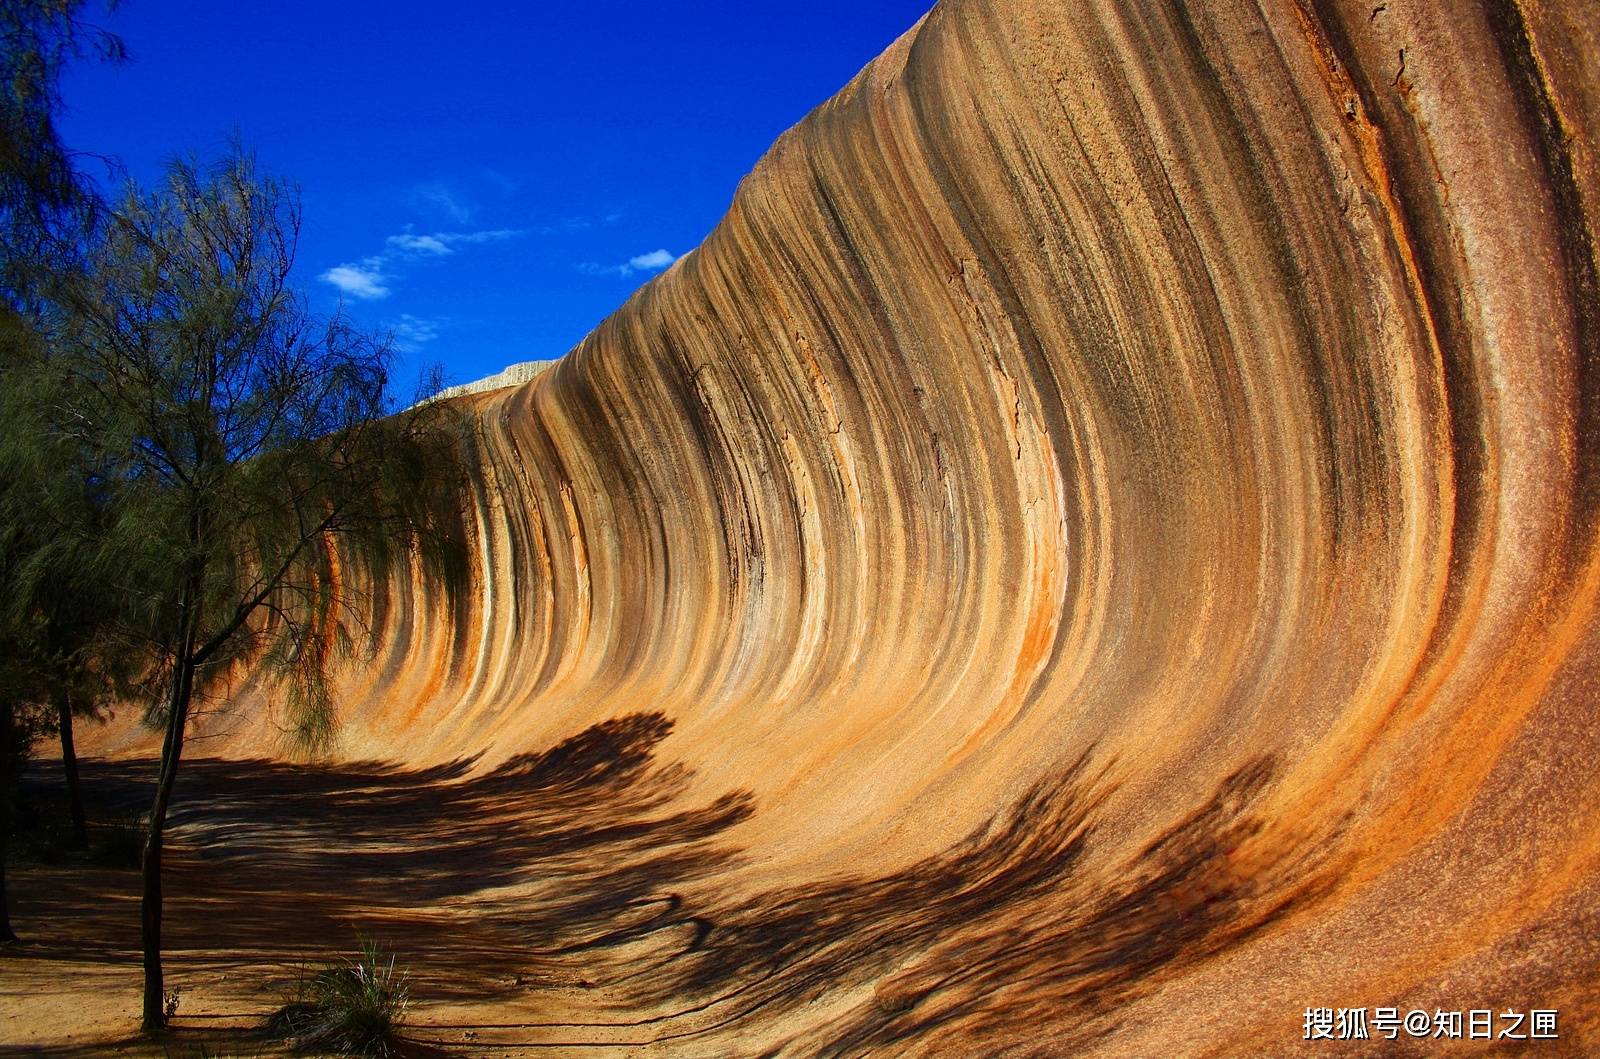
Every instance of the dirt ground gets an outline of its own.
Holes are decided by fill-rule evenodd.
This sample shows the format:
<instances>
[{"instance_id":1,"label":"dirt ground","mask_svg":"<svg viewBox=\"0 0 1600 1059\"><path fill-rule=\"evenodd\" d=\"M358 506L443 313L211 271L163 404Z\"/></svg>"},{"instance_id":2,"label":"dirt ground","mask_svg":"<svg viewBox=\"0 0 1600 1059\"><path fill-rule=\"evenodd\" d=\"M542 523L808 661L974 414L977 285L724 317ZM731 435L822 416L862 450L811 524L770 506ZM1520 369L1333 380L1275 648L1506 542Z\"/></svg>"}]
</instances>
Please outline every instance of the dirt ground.
<instances>
[{"instance_id":1,"label":"dirt ground","mask_svg":"<svg viewBox=\"0 0 1600 1059\"><path fill-rule=\"evenodd\" d=\"M132 867L31 862L25 850L10 865L14 925L23 942L0 953L0 1051L30 1055L201 1055L201 1045L230 1054L279 1054L258 1032L302 968L352 953L362 937L380 940L411 976L411 1037L416 1054L603 1054L649 1046L655 1034L634 1005L623 1013L606 984L627 961L626 946L590 934L651 894L706 870L727 854L710 848L714 834L743 815L735 798L693 814L664 806L673 793L672 773L647 768L651 743L662 731L646 718L600 727L551 751L469 779L465 765L414 772L380 767L316 768L260 761L192 760L181 773L167 859L164 950L168 985L182 995L170 1038L149 1042L137 1030L140 989L138 875ZM85 761L83 772L93 817L122 819L147 803L154 761ZM59 771L39 765L30 774L26 791L40 813L58 813Z\"/></svg>"}]
</instances>

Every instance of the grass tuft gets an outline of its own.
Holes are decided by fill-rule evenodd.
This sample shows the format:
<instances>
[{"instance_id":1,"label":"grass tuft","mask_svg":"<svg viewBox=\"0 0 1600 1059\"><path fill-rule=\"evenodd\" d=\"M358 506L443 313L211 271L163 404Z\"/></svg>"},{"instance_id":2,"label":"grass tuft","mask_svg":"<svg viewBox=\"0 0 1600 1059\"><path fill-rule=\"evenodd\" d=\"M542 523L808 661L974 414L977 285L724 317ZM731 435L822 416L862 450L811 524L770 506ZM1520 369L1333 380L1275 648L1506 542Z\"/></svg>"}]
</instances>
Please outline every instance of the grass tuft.
<instances>
[{"instance_id":1,"label":"grass tuft","mask_svg":"<svg viewBox=\"0 0 1600 1059\"><path fill-rule=\"evenodd\" d=\"M270 1018L267 1031L277 1038L290 1041L297 1050L385 1059L394 1056L410 998L407 976L396 968L395 957L385 954L378 942L362 939L358 957L327 966L309 976L303 972L281 1008Z\"/></svg>"}]
</instances>

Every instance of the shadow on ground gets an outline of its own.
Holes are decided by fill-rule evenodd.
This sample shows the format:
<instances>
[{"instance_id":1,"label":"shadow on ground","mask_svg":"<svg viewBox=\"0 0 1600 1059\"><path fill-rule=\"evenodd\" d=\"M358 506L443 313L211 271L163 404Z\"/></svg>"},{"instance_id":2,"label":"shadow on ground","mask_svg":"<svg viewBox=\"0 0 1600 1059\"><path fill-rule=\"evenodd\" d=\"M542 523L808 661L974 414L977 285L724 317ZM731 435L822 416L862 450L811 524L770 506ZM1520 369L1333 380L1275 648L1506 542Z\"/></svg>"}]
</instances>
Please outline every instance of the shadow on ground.
<instances>
[{"instance_id":1,"label":"shadow on ground","mask_svg":"<svg viewBox=\"0 0 1600 1059\"><path fill-rule=\"evenodd\" d=\"M687 809L688 772L654 758L672 724L660 714L637 714L602 723L555 747L476 775L468 762L418 771L378 766L306 767L263 761L190 761L181 778L167 886L166 962L173 983L255 978L227 988L251 1011L179 1014L184 1033L260 1020L275 1004L264 967L283 977L297 961L318 961L356 948L356 932L384 941L412 971L414 994L434 1009L416 1035L465 1051L663 1044L689 1054L723 1054L729 1034L761 1033L777 1055L888 1055L915 1048L973 1054L1012 1049L1040 1024L1072 1025L1095 1037L1115 1029L1115 1011L1170 971L1258 932L1307 895L1308 862L1288 860L1269 878L1244 878L1229 866L1229 853L1261 828L1250 811L1274 776L1266 758L1233 773L1210 797L1120 865L1089 862L1112 784L1084 758L1034 787L1005 814L955 848L892 873L837 874L812 884L712 901L692 885L728 868L739 854L725 833L754 811L744 791ZM138 966L135 873L58 870L19 901L18 919L36 940L22 958L36 971L48 963ZM152 762L86 763L85 782L103 800L123 808L147 798ZM785 1018L816 1002L831 1006L825 1020Z\"/></svg>"},{"instance_id":2,"label":"shadow on ground","mask_svg":"<svg viewBox=\"0 0 1600 1059\"><path fill-rule=\"evenodd\" d=\"M287 964L322 961L356 949L359 935L382 940L411 971L414 994L429 1001L490 1000L544 984L555 967L538 953L565 948L569 934L597 921L626 920L640 901L725 867L735 855L717 836L752 813L751 797L739 791L697 808L684 808L687 771L655 762L655 749L672 727L660 714L635 714L600 724L542 753L520 756L491 771L473 775L470 761L418 771L374 765L335 767L299 766L268 761L186 760L176 791L166 875L164 946L169 979L181 989L187 980L222 981L224 964L244 964L261 974L260 1018L270 1010ZM8 964L138 965L137 873L74 865L18 865L16 921L26 946L8 955ZM155 763L85 761L82 776L100 814L125 814L148 804ZM29 774L27 796L48 803L58 779L43 762ZM198 1024L180 1009L177 1026Z\"/></svg>"}]
</instances>

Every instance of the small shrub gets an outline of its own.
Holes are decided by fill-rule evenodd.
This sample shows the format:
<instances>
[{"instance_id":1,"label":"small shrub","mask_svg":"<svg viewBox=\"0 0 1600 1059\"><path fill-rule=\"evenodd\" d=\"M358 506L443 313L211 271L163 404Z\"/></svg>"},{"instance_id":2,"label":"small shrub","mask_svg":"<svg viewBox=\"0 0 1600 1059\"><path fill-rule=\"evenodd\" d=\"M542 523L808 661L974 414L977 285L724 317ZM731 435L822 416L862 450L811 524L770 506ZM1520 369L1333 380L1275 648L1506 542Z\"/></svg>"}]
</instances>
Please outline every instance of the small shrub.
<instances>
[{"instance_id":1,"label":"small shrub","mask_svg":"<svg viewBox=\"0 0 1600 1059\"><path fill-rule=\"evenodd\" d=\"M308 977L303 970L283 1006L269 1019L268 1032L281 1039L291 1040L298 1049L347 1056L389 1057L395 1054L399 1034L409 1002L409 987L406 975L396 969L395 957L385 954L375 941L362 940L358 957L328 966Z\"/></svg>"}]
</instances>

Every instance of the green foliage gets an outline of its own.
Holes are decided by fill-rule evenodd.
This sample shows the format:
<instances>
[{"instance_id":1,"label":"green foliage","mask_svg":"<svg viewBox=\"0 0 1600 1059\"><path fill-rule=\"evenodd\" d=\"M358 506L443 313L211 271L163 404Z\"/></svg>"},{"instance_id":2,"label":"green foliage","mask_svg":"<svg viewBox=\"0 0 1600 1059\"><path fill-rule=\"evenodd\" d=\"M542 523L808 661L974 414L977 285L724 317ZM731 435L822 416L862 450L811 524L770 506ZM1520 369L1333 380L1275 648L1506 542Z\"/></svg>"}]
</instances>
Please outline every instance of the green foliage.
<instances>
[{"instance_id":1,"label":"green foliage","mask_svg":"<svg viewBox=\"0 0 1600 1059\"><path fill-rule=\"evenodd\" d=\"M444 403L392 401L389 341L356 330L343 316L316 317L289 282L301 217L295 189L260 172L237 147L216 167L174 161L159 189L130 187L117 205L102 204L74 170L53 125L61 66L88 51L120 59L121 45L80 18L86 0L8 0L0 6L0 939L6 936L3 847L11 835L10 796L27 750L53 720L112 697L147 696L150 721L166 731L143 869L145 970L144 1024L163 1027L159 897L161 839L193 700L246 663L290 712L287 728L303 748L322 749L335 735L329 692L333 665L365 642L373 592L416 561L452 591L464 575L464 552L459 543L462 424Z\"/></svg>"},{"instance_id":2,"label":"green foliage","mask_svg":"<svg viewBox=\"0 0 1600 1059\"><path fill-rule=\"evenodd\" d=\"M83 443L54 419L65 387L42 315L24 327L23 317L0 312L0 696L12 723L1 726L4 784L11 784L40 736L59 732L58 713L92 715L114 697L130 693L148 658L119 637L109 619L119 608L116 556L101 542L109 511L104 467L92 463Z\"/></svg>"},{"instance_id":3,"label":"green foliage","mask_svg":"<svg viewBox=\"0 0 1600 1059\"><path fill-rule=\"evenodd\" d=\"M71 287L51 337L55 352L29 382L40 398L16 413L36 420L27 438L58 437L99 492L106 520L95 528L89 566L111 571L99 580L115 592L120 633L173 664L193 666L198 687L244 658L280 674L291 727L313 746L331 739L327 670L360 639L368 586L385 580L396 562L420 555L444 569L448 544L436 530L460 486L451 416L437 405L397 412L389 396L391 350L341 317L315 318L289 283L300 213L293 189L258 173L251 158L237 151L214 168L176 161L159 191L130 189L93 248L86 277ZM159 722L168 703L158 700L152 719Z\"/></svg>"},{"instance_id":4,"label":"green foliage","mask_svg":"<svg viewBox=\"0 0 1600 1059\"><path fill-rule=\"evenodd\" d=\"M283 1007L270 1018L268 1029L273 1036L292 1041L297 1049L346 1056L393 1056L410 999L407 975L396 969L396 960L371 939L362 939L357 957L328 965L312 974L301 972Z\"/></svg>"},{"instance_id":5,"label":"green foliage","mask_svg":"<svg viewBox=\"0 0 1600 1059\"><path fill-rule=\"evenodd\" d=\"M67 622L117 659L134 659L126 677L152 689L148 720L166 732L143 866L145 907L158 903L161 841L193 701L246 665L290 712L287 727L301 747L320 751L334 736L329 679L336 663L371 640L364 625L377 591L415 560L454 588L463 568L458 545L461 423L445 404L415 401L401 410L390 394L391 350L387 340L358 331L343 316L314 316L290 281L300 216L294 189L258 172L252 158L238 148L214 167L176 160L159 189L130 188L88 240L82 269L63 273L41 318L38 348L20 349L3 365L8 386L0 401L0 499L18 546L0 551L6 570L0 615L42 612L54 631L80 606L60 586L89 572L84 623ZM145 915L144 1025L152 1031L165 1026L158 915ZM48 529L20 512L42 508Z\"/></svg>"},{"instance_id":6,"label":"green foliage","mask_svg":"<svg viewBox=\"0 0 1600 1059\"><path fill-rule=\"evenodd\" d=\"M72 157L61 141L55 120L60 109L59 80L66 63L89 54L115 62L126 58L121 40L81 18L87 0L8 0L0 6L0 292L8 309L30 301L33 286L75 253L76 235L92 213L96 201L72 163ZM0 325L0 347L8 341L7 329Z\"/></svg>"},{"instance_id":7,"label":"green foliage","mask_svg":"<svg viewBox=\"0 0 1600 1059\"><path fill-rule=\"evenodd\" d=\"M72 503L74 489L84 484L52 438L41 436L31 445L16 444L26 426L11 416L30 399L48 397L27 384L22 375L49 357L47 317L61 278L77 273L99 200L74 167L55 125L60 74L68 62L90 52L114 61L123 58L122 42L81 19L86 0L8 0L0 6L0 858L12 832L11 801L21 766L39 736L53 727L52 706L63 693L79 706L92 708L109 668L96 664L82 617L94 606L92 572L70 549L77 536L53 536L54 522L82 514ZM0 863L0 938L10 934L4 902L4 871Z\"/></svg>"}]
</instances>

